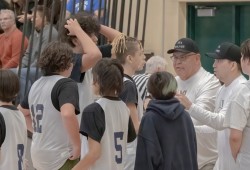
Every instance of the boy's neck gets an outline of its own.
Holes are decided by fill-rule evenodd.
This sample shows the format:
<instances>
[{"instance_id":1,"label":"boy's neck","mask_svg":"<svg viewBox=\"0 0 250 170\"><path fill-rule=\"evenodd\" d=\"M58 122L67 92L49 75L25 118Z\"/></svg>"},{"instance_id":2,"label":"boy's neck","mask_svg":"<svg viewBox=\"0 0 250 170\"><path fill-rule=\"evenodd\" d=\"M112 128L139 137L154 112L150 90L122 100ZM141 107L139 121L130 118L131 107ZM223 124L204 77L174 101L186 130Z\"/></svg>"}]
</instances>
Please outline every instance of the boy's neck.
<instances>
[{"instance_id":1,"label":"boy's neck","mask_svg":"<svg viewBox=\"0 0 250 170\"><path fill-rule=\"evenodd\" d=\"M13 105L12 102L4 102L0 101L0 106L9 105Z\"/></svg>"},{"instance_id":2,"label":"boy's neck","mask_svg":"<svg viewBox=\"0 0 250 170\"><path fill-rule=\"evenodd\" d=\"M132 77L135 73L136 72L129 67L125 65L123 65L124 73L125 74L126 74Z\"/></svg>"}]
</instances>

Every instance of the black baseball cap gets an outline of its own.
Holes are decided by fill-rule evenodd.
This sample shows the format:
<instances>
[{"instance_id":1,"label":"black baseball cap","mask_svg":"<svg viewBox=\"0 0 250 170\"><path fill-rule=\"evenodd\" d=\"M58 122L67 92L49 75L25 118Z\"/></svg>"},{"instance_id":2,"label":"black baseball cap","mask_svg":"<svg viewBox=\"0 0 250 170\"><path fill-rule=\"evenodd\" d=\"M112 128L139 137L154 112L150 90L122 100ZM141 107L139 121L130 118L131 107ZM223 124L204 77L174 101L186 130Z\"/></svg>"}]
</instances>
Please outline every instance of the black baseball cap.
<instances>
[{"instance_id":1,"label":"black baseball cap","mask_svg":"<svg viewBox=\"0 0 250 170\"><path fill-rule=\"evenodd\" d=\"M182 38L178 40L175 44L174 48L167 51L168 55L169 54L173 53L177 51L187 53L191 52L198 53L199 53L199 49L197 45L192 39L188 38Z\"/></svg>"},{"instance_id":2,"label":"black baseball cap","mask_svg":"<svg viewBox=\"0 0 250 170\"><path fill-rule=\"evenodd\" d=\"M207 53L205 54L209 57L211 57L215 59L227 59L233 61L234 61L240 64L241 54L240 47L232 43L227 42L223 42L225 43L220 44L215 51L215 53Z\"/></svg>"}]
</instances>

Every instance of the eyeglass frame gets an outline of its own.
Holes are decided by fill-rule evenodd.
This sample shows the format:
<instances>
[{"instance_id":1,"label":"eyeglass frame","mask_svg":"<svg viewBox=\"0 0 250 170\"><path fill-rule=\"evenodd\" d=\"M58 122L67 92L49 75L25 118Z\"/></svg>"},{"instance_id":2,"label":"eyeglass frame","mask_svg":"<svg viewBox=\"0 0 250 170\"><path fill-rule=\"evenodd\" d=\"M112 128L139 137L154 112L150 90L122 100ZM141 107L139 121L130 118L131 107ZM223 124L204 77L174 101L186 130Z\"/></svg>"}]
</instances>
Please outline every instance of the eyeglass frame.
<instances>
[{"instance_id":1,"label":"eyeglass frame","mask_svg":"<svg viewBox=\"0 0 250 170\"><path fill-rule=\"evenodd\" d=\"M179 56L173 56L175 55L170 56L170 59L174 62L178 60L181 62L184 62L188 56L196 55L197 53L190 52Z\"/></svg>"}]
</instances>

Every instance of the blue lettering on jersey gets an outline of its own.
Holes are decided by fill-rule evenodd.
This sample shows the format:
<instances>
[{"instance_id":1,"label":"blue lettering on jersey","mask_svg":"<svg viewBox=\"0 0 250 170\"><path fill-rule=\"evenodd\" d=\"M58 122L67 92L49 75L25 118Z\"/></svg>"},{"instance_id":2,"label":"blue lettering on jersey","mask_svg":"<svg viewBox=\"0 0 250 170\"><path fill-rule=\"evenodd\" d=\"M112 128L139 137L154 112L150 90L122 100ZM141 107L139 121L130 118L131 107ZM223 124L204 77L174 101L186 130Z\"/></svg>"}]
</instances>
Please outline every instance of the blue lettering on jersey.
<instances>
[{"instance_id":1,"label":"blue lettering on jersey","mask_svg":"<svg viewBox=\"0 0 250 170\"><path fill-rule=\"evenodd\" d=\"M22 169L23 165L22 167L23 163L24 149L24 145L23 144L19 144L17 145L17 149L18 163L18 170L22 170L23 168Z\"/></svg>"},{"instance_id":2,"label":"blue lettering on jersey","mask_svg":"<svg viewBox=\"0 0 250 170\"><path fill-rule=\"evenodd\" d=\"M117 154L115 157L116 162L117 164L121 164L122 162L122 145L118 144L118 140L123 140L123 136L124 132L114 132L114 136L115 148L117 152L121 152L120 153L119 157Z\"/></svg>"},{"instance_id":3,"label":"blue lettering on jersey","mask_svg":"<svg viewBox=\"0 0 250 170\"><path fill-rule=\"evenodd\" d=\"M41 104L37 104L35 108L34 109L34 105L31 106L32 117L33 119L33 124L34 132L41 133L42 133L42 128L41 121L43 117L44 106Z\"/></svg>"}]
</instances>

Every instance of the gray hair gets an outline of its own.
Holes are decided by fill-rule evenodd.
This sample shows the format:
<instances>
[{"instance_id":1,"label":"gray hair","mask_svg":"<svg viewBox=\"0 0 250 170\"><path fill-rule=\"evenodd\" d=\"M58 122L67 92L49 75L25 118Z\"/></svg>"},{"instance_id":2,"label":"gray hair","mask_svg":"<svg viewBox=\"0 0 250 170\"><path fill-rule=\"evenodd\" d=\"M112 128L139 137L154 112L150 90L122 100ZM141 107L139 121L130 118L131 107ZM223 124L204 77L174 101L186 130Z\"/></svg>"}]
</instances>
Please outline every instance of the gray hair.
<instances>
[{"instance_id":1,"label":"gray hair","mask_svg":"<svg viewBox=\"0 0 250 170\"><path fill-rule=\"evenodd\" d=\"M159 56L152 56L151 58L147 60L146 65L145 73L149 74L153 74L155 72L162 71L166 71L167 67L167 62L163 57Z\"/></svg>"},{"instance_id":2,"label":"gray hair","mask_svg":"<svg viewBox=\"0 0 250 170\"><path fill-rule=\"evenodd\" d=\"M1 10L0 11L0 15L3 14L8 14L12 20L12 22L13 20L15 24L15 15L13 11L8 9L3 9Z\"/></svg>"}]
</instances>

